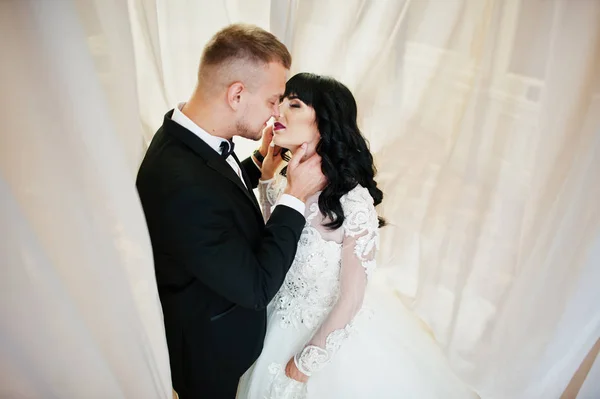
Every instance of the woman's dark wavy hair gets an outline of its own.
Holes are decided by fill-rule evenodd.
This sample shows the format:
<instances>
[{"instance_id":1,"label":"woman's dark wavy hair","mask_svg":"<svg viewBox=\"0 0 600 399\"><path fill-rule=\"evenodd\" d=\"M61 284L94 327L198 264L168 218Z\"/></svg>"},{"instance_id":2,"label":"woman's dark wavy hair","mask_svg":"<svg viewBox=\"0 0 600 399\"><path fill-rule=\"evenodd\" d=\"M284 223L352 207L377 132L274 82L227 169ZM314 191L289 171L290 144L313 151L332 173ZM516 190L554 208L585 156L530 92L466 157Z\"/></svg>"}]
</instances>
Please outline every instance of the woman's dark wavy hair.
<instances>
[{"instance_id":1,"label":"woman's dark wavy hair","mask_svg":"<svg viewBox=\"0 0 600 399\"><path fill-rule=\"evenodd\" d=\"M285 92L282 98L295 97L315 109L316 121L321 138L315 150L322 158L322 170L328 182L319 198L319 207L322 214L328 216L331 220L325 227L333 229L341 227L345 219L340 201L341 197L359 184L368 190L376 206L382 202L383 195L374 178L377 171L366 140L362 135L357 125L357 107L356 102L350 90L344 85L333 78L309 73L299 73L287 81ZM379 227L386 225L384 219L379 217Z\"/></svg>"}]
</instances>

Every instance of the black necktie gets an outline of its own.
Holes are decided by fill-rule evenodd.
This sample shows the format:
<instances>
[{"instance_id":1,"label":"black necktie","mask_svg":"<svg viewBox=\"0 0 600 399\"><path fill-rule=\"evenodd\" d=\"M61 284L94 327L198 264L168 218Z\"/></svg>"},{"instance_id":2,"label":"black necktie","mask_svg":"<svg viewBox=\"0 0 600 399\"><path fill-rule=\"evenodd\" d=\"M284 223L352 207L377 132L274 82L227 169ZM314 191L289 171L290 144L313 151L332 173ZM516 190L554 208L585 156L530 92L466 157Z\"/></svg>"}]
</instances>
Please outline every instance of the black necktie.
<instances>
[{"instance_id":1,"label":"black necktie","mask_svg":"<svg viewBox=\"0 0 600 399\"><path fill-rule=\"evenodd\" d=\"M234 142L231 140L227 141L225 141L220 144L220 148L222 157L226 159L233 153L234 149Z\"/></svg>"}]
</instances>

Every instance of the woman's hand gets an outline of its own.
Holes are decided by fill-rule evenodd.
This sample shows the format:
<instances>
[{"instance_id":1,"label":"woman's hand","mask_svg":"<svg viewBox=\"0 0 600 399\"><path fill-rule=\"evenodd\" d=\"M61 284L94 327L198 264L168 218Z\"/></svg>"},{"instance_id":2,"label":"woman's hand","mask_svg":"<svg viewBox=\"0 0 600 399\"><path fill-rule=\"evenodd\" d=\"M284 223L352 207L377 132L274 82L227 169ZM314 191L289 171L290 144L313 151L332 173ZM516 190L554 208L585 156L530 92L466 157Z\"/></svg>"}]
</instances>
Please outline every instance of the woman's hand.
<instances>
[{"instance_id":1,"label":"woman's hand","mask_svg":"<svg viewBox=\"0 0 600 399\"><path fill-rule=\"evenodd\" d=\"M273 178L277 170L283 161L281 154L281 148L273 145L272 141L273 133L273 126L267 126L263 132L263 140L265 136L271 136L271 141L266 154L262 163L261 172L261 180L268 180Z\"/></svg>"},{"instance_id":2,"label":"woman's hand","mask_svg":"<svg viewBox=\"0 0 600 399\"><path fill-rule=\"evenodd\" d=\"M307 382L309 377L307 376L299 370L298 369L295 363L294 358L291 358L287 364L285 370L286 376L291 379L295 380L302 383L306 383Z\"/></svg>"},{"instance_id":3,"label":"woman's hand","mask_svg":"<svg viewBox=\"0 0 600 399\"><path fill-rule=\"evenodd\" d=\"M263 157L266 157L268 152L269 147L273 139L273 124L269 125L268 123L267 126L263 129L262 134L262 138L261 145L259 149L259 151Z\"/></svg>"}]
</instances>

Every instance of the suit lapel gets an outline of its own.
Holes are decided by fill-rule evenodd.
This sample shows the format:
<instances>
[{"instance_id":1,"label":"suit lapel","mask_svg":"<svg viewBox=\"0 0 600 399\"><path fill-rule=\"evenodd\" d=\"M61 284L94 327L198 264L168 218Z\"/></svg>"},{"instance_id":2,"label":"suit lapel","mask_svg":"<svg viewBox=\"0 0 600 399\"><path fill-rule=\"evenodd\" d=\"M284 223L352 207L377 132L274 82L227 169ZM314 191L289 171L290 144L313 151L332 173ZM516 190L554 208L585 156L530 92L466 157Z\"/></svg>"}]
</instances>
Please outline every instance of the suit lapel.
<instances>
[{"instance_id":1,"label":"suit lapel","mask_svg":"<svg viewBox=\"0 0 600 399\"><path fill-rule=\"evenodd\" d=\"M205 160L208 166L229 180L239 188L247 198L251 201L262 220L262 214L257 201L253 193L246 188L239 177L225 159L201 139L193 133L170 119L174 111L171 111L165 115L163 124L165 131L180 140L197 154ZM245 173L244 169L240 166L245 183L250 187L250 183ZM236 162L240 163L236 156L234 155Z\"/></svg>"},{"instance_id":2,"label":"suit lapel","mask_svg":"<svg viewBox=\"0 0 600 399\"><path fill-rule=\"evenodd\" d=\"M227 162L221 157L220 156L216 159L207 160L208 166L221 174L226 177L235 184L239 188L243 191L244 195L252 202L255 207L255 209L259 214L261 213L260 208L256 199L253 193L249 191L239 177ZM247 185L248 183L247 177L244 176L245 174L244 169L240 167L245 180ZM237 156L235 159L237 160Z\"/></svg>"}]
</instances>

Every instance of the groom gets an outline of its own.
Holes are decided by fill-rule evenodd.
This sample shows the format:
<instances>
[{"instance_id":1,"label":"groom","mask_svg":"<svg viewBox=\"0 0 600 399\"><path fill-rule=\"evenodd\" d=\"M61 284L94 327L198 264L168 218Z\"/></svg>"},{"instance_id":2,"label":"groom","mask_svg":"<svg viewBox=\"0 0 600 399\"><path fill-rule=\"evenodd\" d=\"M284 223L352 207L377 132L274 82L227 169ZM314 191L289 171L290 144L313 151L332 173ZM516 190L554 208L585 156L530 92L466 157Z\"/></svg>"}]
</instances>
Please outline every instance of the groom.
<instances>
[{"instance_id":1,"label":"groom","mask_svg":"<svg viewBox=\"0 0 600 399\"><path fill-rule=\"evenodd\" d=\"M240 163L234 151L233 135L259 141L264 125L271 116L278 117L279 98L284 93L286 76L291 64L291 57L286 47L271 34L257 27L242 25L231 25L217 33L205 47L199 67L197 88L190 99L165 115L163 124L154 137L139 170L137 184L152 243L158 289L163 311L173 384L181 399L201 398L234 399L239 378L258 357L262 349L266 324L266 306L279 289L294 258L304 221L305 199L323 187L324 180L318 155L300 163L306 149L298 150L287 167L288 186L265 226L256 198L251 190L258 185L260 161L267 153L268 140L254 156Z\"/></svg>"}]
</instances>

